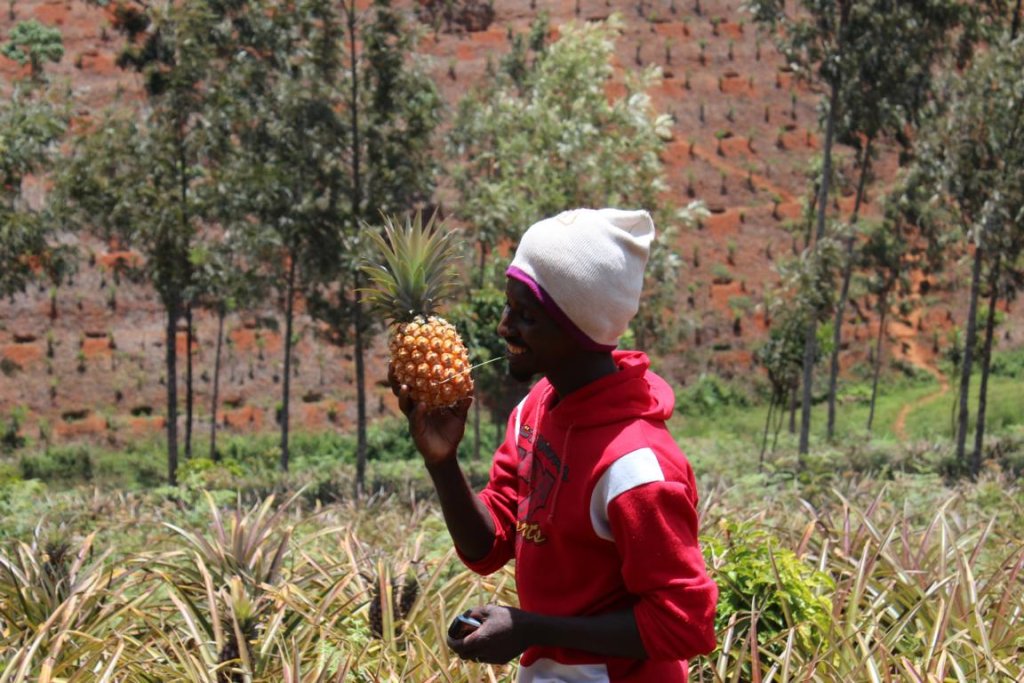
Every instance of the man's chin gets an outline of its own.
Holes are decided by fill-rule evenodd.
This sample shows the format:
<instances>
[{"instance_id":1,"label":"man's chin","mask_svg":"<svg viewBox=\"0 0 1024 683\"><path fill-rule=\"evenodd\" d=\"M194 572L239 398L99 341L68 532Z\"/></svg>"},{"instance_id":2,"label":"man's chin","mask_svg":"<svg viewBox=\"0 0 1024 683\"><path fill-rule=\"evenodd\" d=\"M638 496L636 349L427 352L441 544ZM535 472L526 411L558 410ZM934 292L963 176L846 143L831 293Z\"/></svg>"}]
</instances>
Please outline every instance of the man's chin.
<instances>
[{"instance_id":1,"label":"man's chin","mask_svg":"<svg viewBox=\"0 0 1024 683\"><path fill-rule=\"evenodd\" d=\"M509 368L508 375L518 382L523 383L527 383L531 381L535 373L526 370Z\"/></svg>"}]
</instances>

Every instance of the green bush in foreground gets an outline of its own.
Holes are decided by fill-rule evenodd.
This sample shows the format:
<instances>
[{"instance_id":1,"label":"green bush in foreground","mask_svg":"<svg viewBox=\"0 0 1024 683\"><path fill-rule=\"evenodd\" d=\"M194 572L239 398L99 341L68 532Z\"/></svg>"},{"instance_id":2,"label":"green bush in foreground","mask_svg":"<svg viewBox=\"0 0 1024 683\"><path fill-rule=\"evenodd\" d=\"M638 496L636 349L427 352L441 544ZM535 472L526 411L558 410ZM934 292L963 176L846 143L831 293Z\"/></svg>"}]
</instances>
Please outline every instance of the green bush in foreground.
<instances>
[{"instance_id":1,"label":"green bush in foreground","mask_svg":"<svg viewBox=\"0 0 1024 683\"><path fill-rule=\"evenodd\" d=\"M831 619L832 604L830 598L834 585L829 575L801 561L792 550L782 546L778 539L748 522L738 523L722 519L719 523L716 535L706 539L704 548L708 566L720 588L716 627L719 632L732 628L737 637L746 638L749 631L754 630L759 644L773 643L778 649L777 635L793 630L797 633L802 645L811 649L819 645Z\"/></svg>"}]
</instances>

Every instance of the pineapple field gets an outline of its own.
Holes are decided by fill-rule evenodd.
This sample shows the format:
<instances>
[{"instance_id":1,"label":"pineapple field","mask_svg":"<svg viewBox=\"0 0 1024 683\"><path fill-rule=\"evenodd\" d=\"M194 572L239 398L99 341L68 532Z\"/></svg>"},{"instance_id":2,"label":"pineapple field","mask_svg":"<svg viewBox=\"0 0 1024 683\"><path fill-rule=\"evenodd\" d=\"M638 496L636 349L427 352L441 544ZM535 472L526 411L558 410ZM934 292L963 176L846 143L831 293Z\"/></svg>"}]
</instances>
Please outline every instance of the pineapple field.
<instances>
[{"instance_id":1,"label":"pineapple field","mask_svg":"<svg viewBox=\"0 0 1024 683\"><path fill-rule=\"evenodd\" d=\"M482 578L462 566L391 386L432 407L472 404L457 460L475 490L487 483L490 459L525 388L505 377L506 344L494 331L503 311L505 269L522 230L539 218L584 205L647 208L657 227L640 308L621 345L646 351L675 391L676 411L668 426L697 474L701 544L708 573L719 586L716 651L688 662L691 682L1024 681L1024 352L1018 295L1024 280L1022 2L701 0L319 0L173 3L120 0L10 0L0 17L0 683L255 683L515 681L517 668L462 661L445 645L448 624L471 605L517 603L514 566Z\"/></svg>"},{"instance_id":2,"label":"pineapple field","mask_svg":"<svg viewBox=\"0 0 1024 683\"><path fill-rule=\"evenodd\" d=\"M0 630L3 681L514 681L514 668L462 662L447 649L443 638L451 618L473 604L516 602L511 569L483 578L468 572L456 559L428 484L416 460L370 461L368 475L376 493L357 502L349 498L354 466L313 460L337 444L322 440L296 447L295 471L286 478L272 474L274 457L261 461L259 443L235 444L235 471L192 471L185 486L114 490L79 484L6 483L2 500L5 540L0 556ZM923 463L938 456L923 442L906 452L894 446L867 453L852 444L820 458L793 480L781 460L763 473L737 457L741 444L719 435L684 441L700 475L702 539L707 566L720 587L717 651L690 663L691 681L1018 680L1023 673L1020 573L1024 559L1021 524L1024 490L994 470L974 483L947 484ZM486 462L467 459L465 465L478 485L486 475ZM893 463L888 477L880 477L871 460Z\"/></svg>"}]
</instances>

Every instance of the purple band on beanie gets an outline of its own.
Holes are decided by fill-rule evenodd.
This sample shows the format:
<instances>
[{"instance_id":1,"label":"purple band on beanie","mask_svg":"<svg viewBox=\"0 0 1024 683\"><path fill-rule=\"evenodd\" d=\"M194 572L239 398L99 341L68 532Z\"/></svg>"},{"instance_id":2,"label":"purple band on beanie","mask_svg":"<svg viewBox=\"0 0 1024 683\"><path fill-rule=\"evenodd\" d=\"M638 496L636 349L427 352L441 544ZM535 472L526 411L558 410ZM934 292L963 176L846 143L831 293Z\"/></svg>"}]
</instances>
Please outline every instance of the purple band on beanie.
<instances>
[{"instance_id":1,"label":"purple band on beanie","mask_svg":"<svg viewBox=\"0 0 1024 683\"><path fill-rule=\"evenodd\" d=\"M525 272L511 265L506 272L507 277L514 279L526 285L531 291L550 317L575 339L584 349L591 351L609 352L615 349L616 345L602 345L593 340L585 333L570 319L541 285Z\"/></svg>"}]
</instances>

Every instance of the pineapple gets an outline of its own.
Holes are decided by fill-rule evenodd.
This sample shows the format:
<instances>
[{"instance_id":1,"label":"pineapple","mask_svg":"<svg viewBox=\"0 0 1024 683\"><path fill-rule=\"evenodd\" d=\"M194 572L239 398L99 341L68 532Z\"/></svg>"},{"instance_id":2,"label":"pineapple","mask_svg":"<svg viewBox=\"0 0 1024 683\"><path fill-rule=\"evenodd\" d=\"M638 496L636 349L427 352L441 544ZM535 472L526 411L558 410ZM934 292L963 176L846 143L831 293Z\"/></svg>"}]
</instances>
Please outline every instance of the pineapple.
<instances>
[{"instance_id":1,"label":"pineapple","mask_svg":"<svg viewBox=\"0 0 1024 683\"><path fill-rule=\"evenodd\" d=\"M434 314L437 305L454 287L451 264L454 254L453 233L435 222L433 216L424 226L421 214L400 226L390 217L384 215L384 236L370 232L383 262L363 267L372 285L363 291L369 304L393 322L393 334L389 343L391 367L399 383L408 386L412 399L432 409L450 406L472 394L473 386L467 349L453 325Z\"/></svg>"}]
</instances>

